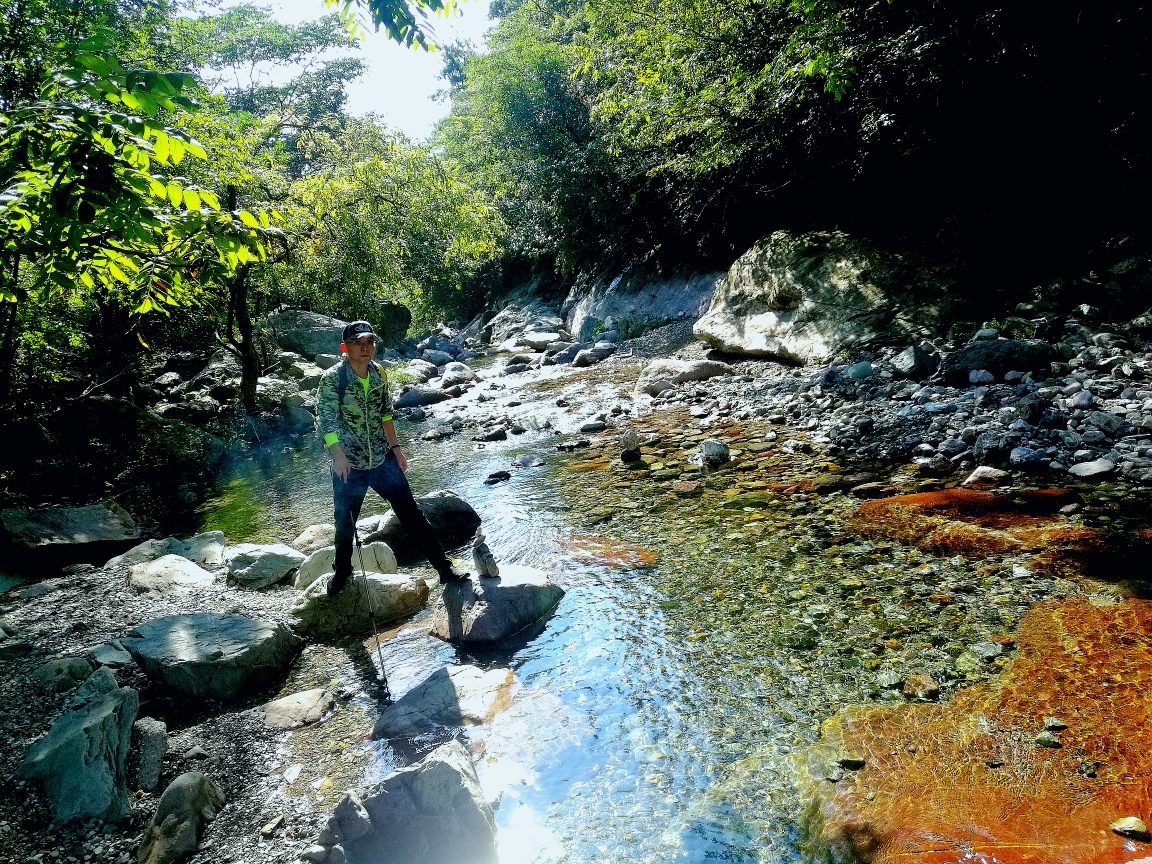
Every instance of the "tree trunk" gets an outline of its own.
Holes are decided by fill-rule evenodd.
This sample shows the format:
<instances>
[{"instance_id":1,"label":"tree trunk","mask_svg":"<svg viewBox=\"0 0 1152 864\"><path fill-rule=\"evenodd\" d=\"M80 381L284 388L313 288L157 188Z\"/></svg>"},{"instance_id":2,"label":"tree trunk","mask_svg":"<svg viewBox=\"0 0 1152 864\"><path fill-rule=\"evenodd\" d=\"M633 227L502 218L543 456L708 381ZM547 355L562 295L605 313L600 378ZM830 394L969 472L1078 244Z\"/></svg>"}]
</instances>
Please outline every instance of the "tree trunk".
<instances>
[{"instance_id":1,"label":"tree trunk","mask_svg":"<svg viewBox=\"0 0 1152 864\"><path fill-rule=\"evenodd\" d=\"M3 329L3 334L0 340L0 405L6 405L10 400L16 349L15 334L19 311L19 301L2 303L3 309L0 313L0 325ZM11 294L17 294L20 258L18 254L13 257L11 272Z\"/></svg>"},{"instance_id":2,"label":"tree trunk","mask_svg":"<svg viewBox=\"0 0 1152 864\"><path fill-rule=\"evenodd\" d=\"M248 268L244 266L236 275L231 286L229 302L229 317L235 320L240 339L233 341L241 363L241 398L246 412L250 415L257 414L256 395L257 382L260 370L253 337L254 327L248 310L247 283Z\"/></svg>"}]
</instances>

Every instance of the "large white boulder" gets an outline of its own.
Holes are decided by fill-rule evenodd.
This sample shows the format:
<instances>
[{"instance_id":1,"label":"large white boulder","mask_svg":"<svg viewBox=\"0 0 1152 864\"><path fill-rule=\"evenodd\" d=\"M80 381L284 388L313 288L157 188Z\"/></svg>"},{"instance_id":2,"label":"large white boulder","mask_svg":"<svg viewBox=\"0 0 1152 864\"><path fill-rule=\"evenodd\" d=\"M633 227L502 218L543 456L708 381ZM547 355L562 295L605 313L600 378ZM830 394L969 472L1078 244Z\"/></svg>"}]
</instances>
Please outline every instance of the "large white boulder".
<instances>
[{"instance_id":1,"label":"large white boulder","mask_svg":"<svg viewBox=\"0 0 1152 864\"><path fill-rule=\"evenodd\" d=\"M132 815L126 784L126 764L130 746L132 728L139 706L139 695L131 688L120 688L94 700L77 710L64 714L55 721L47 734L31 747L20 769L20 776L41 782L53 811L55 822L61 824L77 820L100 819L110 822L118 822Z\"/></svg>"},{"instance_id":2,"label":"large white boulder","mask_svg":"<svg viewBox=\"0 0 1152 864\"><path fill-rule=\"evenodd\" d=\"M389 546L380 540L362 545L363 561L354 547L352 558L353 568L357 571L362 569L367 572L384 573L398 573L398 565L394 554ZM306 589L321 576L334 570L334 565L336 546L330 545L317 550L308 556L298 569L293 586L300 590Z\"/></svg>"},{"instance_id":3,"label":"large white boulder","mask_svg":"<svg viewBox=\"0 0 1152 864\"><path fill-rule=\"evenodd\" d=\"M279 582L303 563L305 556L300 552L285 544L261 544L243 543L225 549L224 557L228 567L229 577L243 587L258 589Z\"/></svg>"},{"instance_id":4,"label":"large white boulder","mask_svg":"<svg viewBox=\"0 0 1152 864\"><path fill-rule=\"evenodd\" d=\"M439 668L383 712L374 726L373 738L412 737L429 731L436 726L478 725L488 723L511 704L511 692L515 679L510 669L495 669L486 671L474 666L464 665Z\"/></svg>"},{"instance_id":5,"label":"large white boulder","mask_svg":"<svg viewBox=\"0 0 1152 864\"><path fill-rule=\"evenodd\" d=\"M153 591L164 594L174 592L193 592L211 587L214 578L212 574L180 555L169 554L149 562L135 565L131 568L128 579L128 585L138 592Z\"/></svg>"},{"instance_id":6,"label":"large white boulder","mask_svg":"<svg viewBox=\"0 0 1152 864\"><path fill-rule=\"evenodd\" d=\"M499 578L473 577L465 581L446 584L442 598L434 608L430 631L436 637L455 643L487 643L502 640L524 629L550 613L557 605L565 592L551 581L543 571L521 565L501 565Z\"/></svg>"},{"instance_id":7,"label":"large white boulder","mask_svg":"<svg viewBox=\"0 0 1152 864\"><path fill-rule=\"evenodd\" d=\"M411 574L368 573L362 576L358 569L342 590L334 596L328 596L328 586L333 574L328 573L315 580L298 598L291 610L293 627L299 632L315 637L332 637L370 633L372 628L367 591L370 592L372 609L378 625L400 618L426 603L428 596L428 586L422 578Z\"/></svg>"},{"instance_id":8,"label":"large white boulder","mask_svg":"<svg viewBox=\"0 0 1152 864\"><path fill-rule=\"evenodd\" d=\"M303 644L303 640L284 625L233 615L214 613L197 613L189 615L174 615L148 621L131 630L120 642L150 678L193 696L230 700L268 685L280 676Z\"/></svg>"},{"instance_id":9,"label":"large white boulder","mask_svg":"<svg viewBox=\"0 0 1152 864\"><path fill-rule=\"evenodd\" d=\"M649 363L642 371L635 385L635 391L654 396L672 386L683 383L703 380L721 375L730 375L734 372L730 365L718 361L700 360L690 361L671 359L661 359Z\"/></svg>"},{"instance_id":10,"label":"large white boulder","mask_svg":"<svg viewBox=\"0 0 1152 864\"><path fill-rule=\"evenodd\" d=\"M908 310L896 315L906 294L927 314L931 314L931 300L898 274L894 260L865 243L838 232L816 232L800 235L779 231L761 240L732 264L724 279L718 280L708 311L694 324L694 336L724 351L770 357L797 363L823 362L840 353L892 333L912 333L918 328L904 317Z\"/></svg>"},{"instance_id":11,"label":"large white boulder","mask_svg":"<svg viewBox=\"0 0 1152 864\"><path fill-rule=\"evenodd\" d=\"M460 742L452 741L439 747L416 764L391 773L362 800L341 799L329 821L328 830L343 848L346 862L402 862L406 864L494 864L497 860L497 834L492 810L485 799L469 755Z\"/></svg>"}]
</instances>

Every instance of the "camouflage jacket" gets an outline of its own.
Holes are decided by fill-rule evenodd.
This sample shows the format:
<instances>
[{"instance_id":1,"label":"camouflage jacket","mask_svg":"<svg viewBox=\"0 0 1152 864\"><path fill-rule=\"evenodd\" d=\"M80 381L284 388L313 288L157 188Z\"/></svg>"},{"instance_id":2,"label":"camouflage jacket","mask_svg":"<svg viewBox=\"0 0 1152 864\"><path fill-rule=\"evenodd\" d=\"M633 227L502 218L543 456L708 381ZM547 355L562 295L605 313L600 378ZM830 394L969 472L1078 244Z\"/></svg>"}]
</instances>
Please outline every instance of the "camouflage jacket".
<instances>
[{"instance_id":1,"label":"camouflage jacket","mask_svg":"<svg viewBox=\"0 0 1152 864\"><path fill-rule=\"evenodd\" d=\"M317 403L320 431L326 447L338 440L352 468L362 470L374 469L384 461L390 448L384 434L383 423L391 418L393 409L386 372L380 364L374 361L369 364L369 384L366 392L362 383L345 359L325 372L318 387ZM345 375L346 385L341 403L339 394L341 374Z\"/></svg>"}]
</instances>

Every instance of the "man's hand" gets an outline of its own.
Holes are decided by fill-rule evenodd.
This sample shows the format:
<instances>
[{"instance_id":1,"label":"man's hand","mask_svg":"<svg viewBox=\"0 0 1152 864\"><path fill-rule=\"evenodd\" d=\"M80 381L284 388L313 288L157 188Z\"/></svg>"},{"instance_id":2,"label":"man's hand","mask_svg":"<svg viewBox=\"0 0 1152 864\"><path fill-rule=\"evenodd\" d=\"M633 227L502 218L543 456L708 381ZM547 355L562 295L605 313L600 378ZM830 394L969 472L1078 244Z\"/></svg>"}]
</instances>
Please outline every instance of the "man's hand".
<instances>
[{"instance_id":1,"label":"man's hand","mask_svg":"<svg viewBox=\"0 0 1152 864\"><path fill-rule=\"evenodd\" d=\"M407 460L398 446L394 451L399 468L404 473L406 473L408 466Z\"/></svg>"},{"instance_id":2,"label":"man's hand","mask_svg":"<svg viewBox=\"0 0 1152 864\"><path fill-rule=\"evenodd\" d=\"M333 470L336 475L340 477L343 482L347 482L348 477L351 469L350 464L339 442L336 442L331 446L330 451L333 461Z\"/></svg>"}]
</instances>

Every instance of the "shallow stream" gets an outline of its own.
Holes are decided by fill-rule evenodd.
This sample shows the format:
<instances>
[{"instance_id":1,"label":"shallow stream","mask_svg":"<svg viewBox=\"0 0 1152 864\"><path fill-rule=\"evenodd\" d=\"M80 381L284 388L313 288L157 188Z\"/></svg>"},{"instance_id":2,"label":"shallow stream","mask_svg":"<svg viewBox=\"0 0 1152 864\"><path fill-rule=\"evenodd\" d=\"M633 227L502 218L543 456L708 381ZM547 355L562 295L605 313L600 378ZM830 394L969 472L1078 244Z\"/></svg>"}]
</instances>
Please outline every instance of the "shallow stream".
<instances>
[{"instance_id":1,"label":"shallow stream","mask_svg":"<svg viewBox=\"0 0 1152 864\"><path fill-rule=\"evenodd\" d=\"M844 705L870 701L903 701L898 691L875 685L885 673L928 672L943 684L945 698L957 685L950 664L962 645L1011 630L1025 605L1054 586L1018 570L1010 588L995 577L1013 569L1009 560L943 560L846 534L839 520L855 503L840 493L820 498L787 483L812 471L802 463L783 468L740 447L763 439L763 428L730 426L723 430L742 466L708 479L700 495L676 498L647 471L629 471L612 459L611 445L562 455L550 433L535 432L481 447L461 435L436 442L412 441L410 478L417 493L450 487L476 507L496 560L544 568L568 592L543 630L500 653L477 658L409 628L384 644L384 659L396 698L441 664L467 662L512 667L520 686L511 707L489 726L465 729L488 800L496 800L501 862L804 861L791 759L819 735L819 723ZM288 540L308 524L332 521L328 463L315 443L238 463L203 509L200 530L223 529L229 542ZM703 434L672 415L640 424L641 431L659 435L646 460L652 470L677 463ZM971 601L943 612L923 598L942 590L966 593ZM403 759L385 747L379 750L376 776ZM511 470L512 480L487 487L483 479L497 470ZM402 441L423 431L423 425L400 423ZM1004 661L967 676L968 681L997 674ZM521 455L540 460L538 467L509 467ZM364 516L385 507L370 491Z\"/></svg>"}]
</instances>

